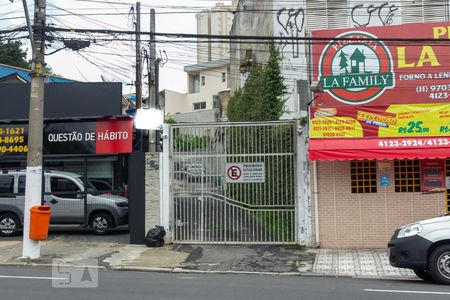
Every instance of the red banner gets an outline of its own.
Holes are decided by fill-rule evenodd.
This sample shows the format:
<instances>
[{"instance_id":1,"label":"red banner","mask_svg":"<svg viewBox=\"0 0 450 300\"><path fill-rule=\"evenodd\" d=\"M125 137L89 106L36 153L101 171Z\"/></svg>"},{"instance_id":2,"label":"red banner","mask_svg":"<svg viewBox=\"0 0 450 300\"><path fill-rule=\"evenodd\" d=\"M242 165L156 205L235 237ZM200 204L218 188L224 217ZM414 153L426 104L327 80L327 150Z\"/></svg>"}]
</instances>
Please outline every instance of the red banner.
<instances>
[{"instance_id":1,"label":"red banner","mask_svg":"<svg viewBox=\"0 0 450 300\"><path fill-rule=\"evenodd\" d=\"M310 160L328 160L369 159L404 159L447 158L450 152L450 137L419 137L415 138L355 138L317 139L309 139L309 156Z\"/></svg>"},{"instance_id":2,"label":"red banner","mask_svg":"<svg viewBox=\"0 0 450 300\"><path fill-rule=\"evenodd\" d=\"M101 120L98 120L96 126L96 135L97 139L96 144L96 154L122 153L128 153L132 152L132 148L133 132L132 134L133 120L131 119L105 119Z\"/></svg>"},{"instance_id":3,"label":"red banner","mask_svg":"<svg viewBox=\"0 0 450 300\"><path fill-rule=\"evenodd\" d=\"M389 26L313 31L312 36L316 38L332 38L328 41L315 42L313 46L313 80L320 81L324 92L315 93L314 107L333 107L345 105L367 105L372 106L398 104L429 103L450 102L450 56L448 50L448 40L450 36L450 21L439 23L426 23ZM414 41L398 41L399 38L404 39L417 39ZM428 41L419 41L426 38Z\"/></svg>"}]
</instances>

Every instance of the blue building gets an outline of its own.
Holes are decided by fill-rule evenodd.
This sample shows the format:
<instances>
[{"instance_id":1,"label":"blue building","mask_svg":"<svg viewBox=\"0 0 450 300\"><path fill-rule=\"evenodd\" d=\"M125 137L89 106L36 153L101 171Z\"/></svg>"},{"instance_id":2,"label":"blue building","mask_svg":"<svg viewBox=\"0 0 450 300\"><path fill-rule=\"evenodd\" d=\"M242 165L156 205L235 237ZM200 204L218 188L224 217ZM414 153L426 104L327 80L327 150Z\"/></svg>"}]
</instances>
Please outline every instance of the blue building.
<instances>
[{"instance_id":1,"label":"blue building","mask_svg":"<svg viewBox=\"0 0 450 300\"><path fill-rule=\"evenodd\" d=\"M3 64L0 64L0 83L27 83L31 82L31 78L30 74L31 70L21 68ZM57 76L47 76L47 82L52 83L66 83L75 82L72 80Z\"/></svg>"}]
</instances>

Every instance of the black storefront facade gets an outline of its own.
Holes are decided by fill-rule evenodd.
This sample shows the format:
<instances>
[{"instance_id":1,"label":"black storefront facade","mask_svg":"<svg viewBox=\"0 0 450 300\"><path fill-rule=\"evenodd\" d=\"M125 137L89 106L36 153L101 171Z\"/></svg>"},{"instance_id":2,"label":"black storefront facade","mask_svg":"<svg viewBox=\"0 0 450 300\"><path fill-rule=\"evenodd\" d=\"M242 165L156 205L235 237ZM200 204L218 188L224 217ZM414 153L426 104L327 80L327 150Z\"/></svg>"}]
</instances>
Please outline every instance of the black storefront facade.
<instances>
[{"instance_id":1,"label":"black storefront facade","mask_svg":"<svg viewBox=\"0 0 450 300\"><path fill-rule=\"evenodd\" d=\"M129 175L130 160L133 144L133 120L122 113L122 88L120 83L50 83L45 85L43 152L43 162L44 172L68 172L79 175L83 178L84 192L84 201L87 202L87 193L104 194L120 197L125 197L129 199L129 211L133 210L130 198L137 194L135 189L129 196L130 180ZM0 84L0 96L3 105L0 111L0 169L3 174L14 170L24 170L26 166L27 140L28 134L28 116L30 88L30 84ZM144 229L134 226L130 223L130 234L132 242L139 242L144 235ZM85 213L81 226L88 227L90 223L86 208ZM142 216L134 216L136 221L144 217L142 212ZM46 196L43 188L42 200Z\"/></svg>"}]
</instances>

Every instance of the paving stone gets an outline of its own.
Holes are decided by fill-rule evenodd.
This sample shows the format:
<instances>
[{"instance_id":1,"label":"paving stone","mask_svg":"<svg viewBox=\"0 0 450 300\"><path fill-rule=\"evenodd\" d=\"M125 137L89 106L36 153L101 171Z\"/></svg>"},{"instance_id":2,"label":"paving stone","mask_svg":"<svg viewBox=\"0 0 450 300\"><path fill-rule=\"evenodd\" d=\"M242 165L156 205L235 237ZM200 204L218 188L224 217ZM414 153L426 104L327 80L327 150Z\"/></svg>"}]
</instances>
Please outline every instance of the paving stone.
<instances>
[{"instance_id":1,"label":"paving stone","mask_svg":"<svg viewBox=\"0 0 450 300\"><path fill-rule=\"evenodd\" d=\"M386 250L369 250L365 249L359 250L351 249L347 250L343 249L320 249L317 254L313 267L313 272L319 274L346 276L355 276L359 277L372 276L377 277L396 276L408 278L415 278L414 273L408 269L395 268L390 265Z\"/></svg>"}]
</instances>

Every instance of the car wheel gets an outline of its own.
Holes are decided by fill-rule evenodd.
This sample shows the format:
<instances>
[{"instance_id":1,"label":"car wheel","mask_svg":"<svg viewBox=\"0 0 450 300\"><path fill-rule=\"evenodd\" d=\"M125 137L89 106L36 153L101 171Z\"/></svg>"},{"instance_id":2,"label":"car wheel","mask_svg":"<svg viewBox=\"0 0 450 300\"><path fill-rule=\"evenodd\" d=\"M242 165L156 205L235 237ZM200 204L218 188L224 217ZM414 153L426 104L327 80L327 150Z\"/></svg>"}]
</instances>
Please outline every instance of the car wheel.
<instances>
[{"instance_id":1,"label":"car wheel","mask_svg":"<svg viewBox=\"0 0 450 300\"><path fill-rule=\"evenodd\" d=\"M437 283L444 284L450 284L450 245L442 245L437 248L431 253L429 263L429 270L432 277Z\"/></svg>"},{"instance_id":2,"label":"car wheel","mask_svg":"<svg viewBox=\"0 0 450 300\"><path fill-rule=\"evenodd\" d=\"M416 275L416 276L425 281L433 281L433 279L430 273L426 270L419 269L415 269L413 270Z\"/></svg>"},{"instance_id":3,"label":"car wheel","mask_svg":"<svg viewBox=\"0 0 450 300\"><path fill-rule=\"evenodd\" d=\"M101 235L107 234L113 226L113 222L112 218L109 214L105 213L95 213L91 216L90 221L90 225L92 230L94 234Z\"/></svg>"},{"instance_id":4,"label":"car wheel","mask_svg":"<svg viewBox=\"0 0 450 300\"><path fill-rule=\"evenodd\" d=\"M14 214L10 213L5 213L7 214L2 214L0 217L0 235L3 236L13 236L17 235L20 224L19 218Z\"/></svg>"}]
</instances>

